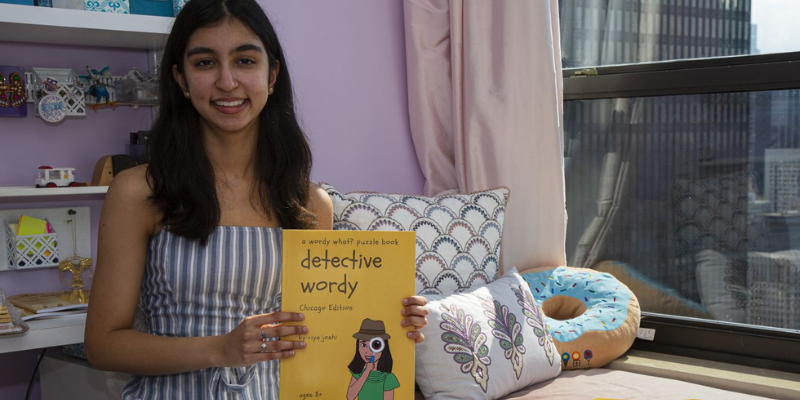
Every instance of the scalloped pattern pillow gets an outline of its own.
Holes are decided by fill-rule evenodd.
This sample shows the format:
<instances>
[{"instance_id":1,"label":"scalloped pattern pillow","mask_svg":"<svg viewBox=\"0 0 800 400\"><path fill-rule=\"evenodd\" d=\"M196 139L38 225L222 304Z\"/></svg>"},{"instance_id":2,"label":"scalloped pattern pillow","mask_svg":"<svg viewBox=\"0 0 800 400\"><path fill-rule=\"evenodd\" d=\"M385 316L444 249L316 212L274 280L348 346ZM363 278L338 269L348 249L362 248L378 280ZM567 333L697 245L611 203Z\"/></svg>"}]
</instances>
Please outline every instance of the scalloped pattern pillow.
<instances>
[{"instance_id":1,"label":"scalloped pattern pillow","mask_svg":"<svg viewBox=\"0 0 800 400\"><path fill-rule=\"evenodd\" d=\"M497 278L504 216L510 190L504 187L467 194L448 194L431 197L413 195L366 192L354 192L343 194L328 184L320 183L332 198L334 209L334 230L371 230L416 231L416 294L421 295L446 295L460 292L492 282Z\"/></svg>"}]
</instances>

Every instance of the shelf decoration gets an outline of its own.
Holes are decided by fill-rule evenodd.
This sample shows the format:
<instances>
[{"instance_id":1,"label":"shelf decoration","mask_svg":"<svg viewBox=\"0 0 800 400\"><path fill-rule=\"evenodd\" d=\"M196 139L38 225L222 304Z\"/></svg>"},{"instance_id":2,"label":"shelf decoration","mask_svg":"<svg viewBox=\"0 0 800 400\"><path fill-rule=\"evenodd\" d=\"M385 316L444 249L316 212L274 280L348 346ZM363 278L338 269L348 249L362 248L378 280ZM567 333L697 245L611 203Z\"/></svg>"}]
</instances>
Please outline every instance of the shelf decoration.
<instances>
[{"instance_id":1,"label":"shelf decoration","mask_svg":"<svg viewBox=\"0 0 800 400\"><path fill-rule=\"evenodd\" d=\"M0 65L0 117L23 117L27 116L27 108L26 104L27 98L27 94L25 90L25 72L23 67L15 66L4 66Z\"/></svg>"},{"instance_id":2,"label":"shelf decoration","mask_svg":"<svg viewBox=\"0 0 800 400\"><path fill-rule=\"evenodd\" d=\"M156 74L149 74L138 71L136 68L132 68L128 73L115 82L117 98L122 103L135 105L140 104L148 104L153 105L157 103L158 99L158 82Z\"/></svg>"},{"instance_id":3,"label":"shelf decoration","mask_svg":"<svg viewBox=\"0 0 800 400\"><path fill-rule=\"evenodd\" d=\"M88 75L78 75L79 82L85 89L86 98L85 103L92 106L95 110L99 107L105 105L116 107L118 101L117 97L115 80L112 76L108 67L98 70L92 68L88 66L86 68Z\"/></svg>"},{"instance_id":4,"label":"shelf decoration","mask_svg":"<svg viewBox=\"0 0 800 400\"><path fill-rule=\"evenodd\" d=\"M84 0L52 0L52 8L70 9L79 10L84 10Z\"/></svg>"},{"instance_id":5,"label":"shelf decoration","mask_svg":"<svg viewBox=\"0 0 800 400\"><path fill-rule=\"evenodd\" d=\"M84 0L84 10L89 11L112 13L130 14L130 5L129 0Z\"/></svg>"},{"instance_id":6,"label":"shelf decoration","mask_svg":"<svg viewBox=\"0 0 800 400\"><path fill-rule=\"evenodd\" d=\"M17 228L19 224L14 221L6 221L5 224L7 240L7 247L8 261L11 268L18 269L22 269L32 267L38 267L57 266L59 262L58 256L57 239L57 232L53 232L29 235L17 235Z\"/></svg>"},{"instance_id":7,"label":"shelf decoration","mask_svg":"<svg viewBox=\"0 0 800 400\"><path fill-rule=\"evenodd\" d=\"M64 285L74 291L82 289L86 287L90 284L93 277L92 263L92 259L87 257L81 257L77 255L77 239L76 224L73 217L78 213L74 210L70 209L68 213L70 217L67 221L71 228L73 247L73 255L64 260L58 265L59 271L59 278ZM83 278L84 272L88 272L88 279Z\"/></svg>"},{"instance_id":8,"label":"shelf decoration","mask_svg":"<svg viewBox=\"0 0 800 400\"><path fill-rule=\"evenodd\" d=\"M2 288L0 288L0 335L12 335L24 333L28 331L29 327L25 321L21 317L21 311L11 304L7 298Z\"/></svg>"},{"instance_id":9,"label":"shelf decoration","mask_svg":"<svg viewBox=\"0 0 800 400\"><path fill-rule=\"evenodd\" d=\"M180 11L181 11L183 7L189 0L172 0L173 4L174 17L175 16L177 16Z\"/></svg>"},{"instance_id":10,"label":"shelf decoration","mask_svg":"<svg viewBox=\"0 0 800 400\"><path fill-rule=\"evenodd\" d=\"M171 17L174 16L172 0L130 0L131 4L131 13L134 14L147 15Z\"/></svg>"},{"instance_id":11,"label":"shelf decoration","mask_svg":"<svg viewBox=\"0 0 800 400\"><path fill-rule=\"evenodd\" d=\"M48 122L55 123L68 116L84 116L86 112L85 98L82 87L71 69L55 68L42 68L34 67L28 86L28 95L33 97L36 106L37 116Z\"/></svg>"}]
</instances>

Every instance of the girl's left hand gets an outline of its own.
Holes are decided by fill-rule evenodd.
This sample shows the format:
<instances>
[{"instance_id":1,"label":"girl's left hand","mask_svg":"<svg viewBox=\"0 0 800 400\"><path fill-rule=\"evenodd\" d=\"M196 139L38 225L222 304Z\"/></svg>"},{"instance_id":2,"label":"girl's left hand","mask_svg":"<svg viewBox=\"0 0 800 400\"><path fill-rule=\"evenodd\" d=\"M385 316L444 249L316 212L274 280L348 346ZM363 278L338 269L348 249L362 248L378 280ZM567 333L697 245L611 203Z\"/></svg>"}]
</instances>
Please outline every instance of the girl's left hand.
<instances>
[{"instance_id":1,"label":"girl's left hand","mask_svg":"<svg viewBox=\"0 0 800 400\"><path fill-rule=\"evenodd\" d=\"M428 315L427 303L427 299L421 296L412 296L402 300L404 307L401 312L402 315L406 317L401 321L401 326L406 327L413 326L415 331L409 331L407 336L419 343L424 340L424 336L419 330L428 324L426 316Z\"/></svg>"}]
</instances>

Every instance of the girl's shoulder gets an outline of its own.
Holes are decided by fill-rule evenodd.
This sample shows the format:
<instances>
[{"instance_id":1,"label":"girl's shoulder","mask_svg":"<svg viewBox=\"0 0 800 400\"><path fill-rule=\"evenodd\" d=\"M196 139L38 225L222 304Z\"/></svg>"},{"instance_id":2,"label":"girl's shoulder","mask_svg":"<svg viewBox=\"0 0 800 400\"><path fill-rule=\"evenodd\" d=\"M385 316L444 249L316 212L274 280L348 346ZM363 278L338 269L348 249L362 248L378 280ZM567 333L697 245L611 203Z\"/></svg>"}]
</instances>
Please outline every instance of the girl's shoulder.
<instances>
[{"instance_id":1,"label":"girl's shoulder","mask_svg":"<svg viewBox=\"0 0 800 400\"><path fill-rule=\"evenodd\" d=\"M326 190L317 184L311 183L309 189L309 203L307 206L311 212L317 215L318 220L317 229L323 229L328 230L332 229L333 223L333 205L332 200Z\"/></svg>"},{"instance_id":2,"label":"girl's shoulder","mask_svg":"<svg viewBox=\"0 0 800 400\"><path fill-rule=\"evenodd\" d=\"M152 189L148 178L147 165L140 165L122 171L115 175L109 187L104 203L104 213L123 215L127 218L137 221L137 226L140 222L145 229L152 232L158 225L160 221L160 214L157 207L150 200Z\"/></svg>"},{"instance_id":3,"label":"girl's shoulder","mask_svg":"<svg viewBox=\"0 0 800 400\"><path fill-rule=\"evenodd\" d=\"M109 187L109 191L120 192L126 196L130 196L132 199L149 198L152 192L152 190L148 176L147 164L132 167L119 172L113 179Z\"/></svg>"}]
</instances>

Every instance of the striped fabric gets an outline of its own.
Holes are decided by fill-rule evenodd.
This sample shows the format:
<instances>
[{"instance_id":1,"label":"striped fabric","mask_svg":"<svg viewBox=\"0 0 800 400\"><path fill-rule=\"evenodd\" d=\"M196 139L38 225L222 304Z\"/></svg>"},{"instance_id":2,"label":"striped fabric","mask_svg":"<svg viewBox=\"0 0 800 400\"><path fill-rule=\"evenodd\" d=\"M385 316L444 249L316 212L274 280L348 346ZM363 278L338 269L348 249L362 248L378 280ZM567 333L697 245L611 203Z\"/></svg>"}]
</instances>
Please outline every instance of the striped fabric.
<instances>
[{"instance_id":1,"label":"striped fabric","mask_svg":"<svg viewBox=\"0 0 800 400\"><path fill-rule=\"evenodd\" d=\"M145 314L149 332L156 335L185 337L221 335L230 332L247 316L280 310L280 278L282 230L278 228L236 227L223 226L215 229L205 247L195 242L172 234L165 228L150 241L145 273L142 284L140 302ZM257 364L247 368L214 368L172 375L152 376L133 376L123 391L123 399L278 399L278 382L279 362L272 361Z\"/></svg>"}]
</instances>

